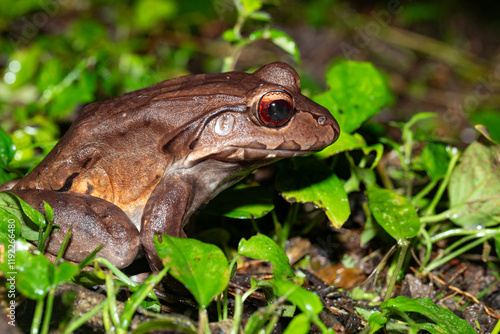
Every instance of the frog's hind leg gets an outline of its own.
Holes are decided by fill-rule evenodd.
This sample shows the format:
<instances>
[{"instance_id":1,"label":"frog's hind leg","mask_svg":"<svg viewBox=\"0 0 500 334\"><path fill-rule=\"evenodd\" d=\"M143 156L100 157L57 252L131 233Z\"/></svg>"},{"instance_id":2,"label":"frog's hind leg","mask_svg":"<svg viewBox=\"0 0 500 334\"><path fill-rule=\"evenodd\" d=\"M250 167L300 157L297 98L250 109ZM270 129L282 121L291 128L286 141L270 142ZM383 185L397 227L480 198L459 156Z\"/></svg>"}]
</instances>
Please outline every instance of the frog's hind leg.
<instances>
[{"instance_id":1,"label":"frog's hind leg","mask_svg":"<svg viewBox=\"0 0 500 334\"><path fill-rule=\"evenodd\" d=\"M43 190L8 190L18 196L39 211L44 212L43 200L47 202L54 210L54 222L60 228L49 236L45 249L49 253L56 255L59 251L62 242L70 227L73 226L72 235L63 257L71 261L80 262L100 245L104 247L98 252L97 257L104 257L119 268L127 267L135 258L139 248L139 231L129 218L120 208L105 200L87 195Z\"/></svg>"}]
</instances>

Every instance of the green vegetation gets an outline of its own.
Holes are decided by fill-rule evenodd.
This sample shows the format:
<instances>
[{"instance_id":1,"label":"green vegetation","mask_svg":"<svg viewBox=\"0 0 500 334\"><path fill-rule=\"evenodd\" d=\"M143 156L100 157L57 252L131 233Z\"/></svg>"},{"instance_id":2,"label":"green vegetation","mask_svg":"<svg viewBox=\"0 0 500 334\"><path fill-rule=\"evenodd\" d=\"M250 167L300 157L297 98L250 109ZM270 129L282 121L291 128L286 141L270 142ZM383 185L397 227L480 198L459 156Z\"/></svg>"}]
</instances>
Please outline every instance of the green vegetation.
<instances>
[{"instance_id":1,"label":"green vegetation","mask_svg":"<svg viewBox=\"0 0 500 334\"><path fill-rule=\"evenodd\" d=\"M445 297L444 287L432 299L400 296L403 275L413 272L423 278L451 262L477 259L492 272L493 282L473 296L464 292L452 298L464 309L469 302L462 302L462 296L474 302L498 287L500 250L500 131L499 112L485 102L486 92L467 100L465 111L474 125L477 140L466 146L455 138L435 135L440 131L437 113L423 109L384 125L374 119L384 109L395 105L397 96L389 87L392 77L369 62L332 58L323 76L327 87L310 73L301 73L303 92L330 110L343 130L337 143L311 156L280 161L273 181L260 185L253 176L216 197L199 215L199 239L217 244L165 236L155 245L165 268L137 284L105 259L91 257L77 266L61 260L64 246L53 263L40 253L54 228L52 209L46 204L44 216L10 193L0 193L1 280L6 280L7 291L17 290L16 303L36 302L34 317L24 320L33 333L45 333L57 328L60 333L72 333L98 314L106 332L143 333L164 327L190 333L210 332L209 325L231 319L231 333L269 333L284 318L284 333L308 333L312 328L323 333L334 333L319 315L329 312L319 291L302 287L309 258L291 267L284 251L291 236L325 234L342 228L351 215L353 196L363 194L359 204L364 215L361 243L384 253L366 282L348 293L365 325L355 329L362 333L474 333L481 326L464 320L437 302ZM256 66L282 58L300 65L299 45L283 27L300 17L309 27L327 27L331 14L349 5L340 1L288 4L261 0L167 1L153 0L60 2L45 0L19 0L16 5L0 4L0 53L3 67L0 87L0 184L19 178L36 166L55 144L81 106L192 72L218 72ZM456 67L457 75L464 81L487 75L484 63L446 43L378 23L380 39ZM83 315L68 313L60 324L52 323L56 288L67 281L84 286L100 285L105 288L105 300ZM192 294L198 314L191 319L162 312L163 300L154 288L169 274L177 280ZM273 266L273 279L251 279L251 288L229 292L229 281L245 258L268 260ZM407 26L439 20L447 5L407 3L395 20ZM346 11L351 19L331 24L330 29L350 30L376 21ZM264 292L266 303L244 319L245 304L256 290ZM413 81L406 88L412 98L423 99L426 82ZM345 56L362 52L360 45L340 44ZM7 260L12 239L17 239L14 268ZM132 320L138 312L148 320L135 325ZM8 279L8 272L17 272L15 287ZM204 225L215 221L223 227L204 229ZM238 218L241 232L229 226ZM491 332L500 334L500 321ZM94 265L93 271L81 271L87 265ZM37 242L36 251L27 241ZM326 220L332 226L325 232ZM275 24L274 14L281 19Z\"/></svg>"}]
</instances>

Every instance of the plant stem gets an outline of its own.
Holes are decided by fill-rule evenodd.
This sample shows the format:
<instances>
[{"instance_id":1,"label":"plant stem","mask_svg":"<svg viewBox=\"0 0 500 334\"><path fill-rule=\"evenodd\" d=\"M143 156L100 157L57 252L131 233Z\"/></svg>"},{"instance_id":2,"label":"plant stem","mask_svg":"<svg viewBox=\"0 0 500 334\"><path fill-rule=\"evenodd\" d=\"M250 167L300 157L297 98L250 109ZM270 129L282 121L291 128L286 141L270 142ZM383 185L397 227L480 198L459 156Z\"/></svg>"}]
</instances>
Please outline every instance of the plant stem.
<instances>
[{"instance_id":1,"label":"plant stem","mask_svg":"<svg viewBox=\"0 0 500 334\"><path fill-rule=\"evenodd\" d=\"M238 58L241 53L242 48L248 43L242 38L241 31L245 22L246 18L244 14L244 8L239 0L234 0L235 8L236 6L238 16L235 24L233 28L233 32L237 40L237 44L233 46L233 49L230 56L224 58L222 72L233 71Z\"/></svg>"},{"instance_id":2,"label":"plant stem","mask_svg":"<svg viewBox=\"0 0 500 334\"><path fill-rule=\"evenodd\" d=\"M450 209L440 213L440 214L429 216L424 216L420 217L420 223L423 224L439 222L450 218L454 213L454 211Z\"/></svg>"},{"instance_id":3,"label":"plant stem","mask_svg":"<svg viewBox=\"0 0 500 334\"><path fill-rule=\"evenodd\" d=\"M72 234L72 232L73 226L71 226L65 236L62 243L56 258L55 264L58 265L66 249ZM53 223L49 224L52 225L52 224Z\"/></svg>"},{"instance_id":4,"label":"plant stem","mask_svg":"<svg viewBox=\"0 0 500 334\"><path fill-rule=\"evenodd\" d=\"M51 287L48 293L47 302L45 310L45 313L43 322L41 334L47 334L49 330L50 321L53 308L53 304L55 296L55 286L51 286Z\"/></svg>"},{"instance_id":5,"label":"plant stem","mask_svg":"<svg viewBox=\"0 0 500 334\"><path fill-rule=\"evenodd\" d=\"M405 257L410 245L410 243L406 242L402 242L400 251L395 269L391 277L386 294L384 300L385 301L389 300L391 297L393 288L394 288L398 276L404 262Z\"/></svg>"},{"instance_id":6,"label":"plant stem","mask_svg":"<svg viewBox=\"0 0 500 334\"><path fill-rule=\"evenodd\" d=\"M223 293L223 318L224 320L228 318L228 289L227 286Z\"/></svg>"},{"instance_id":7,"label":"plant stem","mask_svg":"<svg viewBox=\"0 0 500 334\"><path fill-rule=\"evenodd\" d=\"M112 326L113 328L112 322L110 318L109 309L109 303L108 299L106 299L104 300L103 313L102 311L103 317L102 315L104 327L107 333L111 332Z\"/></svg>"},{"instance_id":8,"label":"plant stem","mask_svg":"<svg viewBox=\"0 0 500 334\"><path fill-rule=\"evenodd\" d=\"M394 190L394 186L391 179L388 174L387 171L386 167L383 161L382 161L375 166L377 167L375 167L379 174L383 185L384 185L384 187L390 190Z\"/></svg>"},{"instance_id":9,"label":"plant stem","mask_svg":"<svg viewBox=\"0 0 500 334\"><path fill-rule=\"evenodd\" d=\"M452 154L447 170L445 177L432 201L428 208L424 212L423 216L434 215L435 209L441 198L443 194L446 189L451 177L452 173L460 155L460 152L456 148L452 148Z\"/></svg>"},{"instance_id":10,"label":"plant stem","mask_svg":"<svg viewBox=\"0 0 500 334\"><path fill-rule=\"evenodd\" d=\"M243 305L241 293L237 292L234 296L235 301L234 310L233 322L230 334L238 334L241 320L242 308L242 303Z\"/></svg>"},{"instance_id":11,"label":"plant stem","mask_svg":"<svg viewBox=\"0 0 500 334\"><path fill-rule=\"evenodd\" d=\"M216 298L217 317L219 323L220 322L223 320L222 316L221 303L221 299L223 298L221 294L219 294Z\"/></svg>"},{"instance_id":12,"label":"plant stem","mask_svg":"<svg viewBox=\"0 0 500 334\"><path fill-rule=\"evenodd\" d=\"M108 260L103 258L98 258L94 259L94 263L95 262L103 264L110 269L113 274L133 292L135 292L139 286L136 282L132 281L131 279L115 266ZM158 297L152 292L150 292L147 296L156 301L158 300Z\"/></svg>"},{"instance_id":13,"label":"plant stem","mask_svg":"<svg viewBox=\"0 0 500 334\"><path fill-rule=\"evenodd\" d=\"M35 311L32 323L31 330L30 334L36 334L40 333L40 326L42 318L44 306L44 298L40 298L42 299L37 300Z\"/></svg>"},{"instance_id":14,"label":"plant stem","mask_svg":"<svg viewBox=\"0 0 500 334\"><path fill-rule=\"evenodd\" d=\"M434 257L433 261L438 261L444 256L445 256L455 249L461 246L462 244L467 243L476 238L475 237L474 235L470 235L468 236L467 236L458 240L449 246L440 254L435 258Z\"/></svg>"},{"instance_id":15,"label":"plant stem","mask_svg":"<svg viewBox=\"0 0 500 334\"><path fill-rule=\"evenodd\" d=\"M279 243L278 243L282 249L285 249L286 245L286 241L287 241L292 227L297 218L298 212L300 207L297 203L293 203L290 208L286 219L284 224L280 235L279 236ZM273 213L275 212L274 210Z\"/></svg>"},{"instance_id":16,"label":"plant stem","mask_svg":"<svg viewBox=\"0 0 500 334\"><path fill-rule=\"evenodd\" d=\"M324 323L317 317L315 317L312 321L321 331L321 333L328 333L328 329Z\"/></svg>"},{"instance_id":17,"label":"plant stem","mask_svg":"<svg viewBox=\"0 0 500 334\"><path fill-rule=\"evenodd\" d=\"M120 316L120 325L121 329L125 332L127 331L130 325L132 318L140 304L143 302L150 293L154 286L161 281L161 280L166 274L170 267L166 266L161 271L156 273L149 276L146 280L132 296L128 299Z\"/></svg>"},{"instance_id":18,"label":"plant stem","mask_svg":"<svg viewBox=\"0 0 500 334\"><path fill-rule=\"evenodd\" d=\"M279 319L279 316L275 315L268 321L267 327L266 325L266 329L264 333L265 334L271 334L275 328L275 326Z\"/></svg>"},{"instance_id":19,"label":"plant stem","mask_svg":"<svg viewBox=\"0 0 500 334\"><path fill-rule=\"evenodd\" d=\"M479 245L490 238L492 237L490 236L486 236L481 238L480 238L473 242L468 244L465 246L452 253L445 257L437 261L433 261L430 265L424 269L428 272L429 272L447 262L452 259L457 257L467 251Z\"/></svg>"},{"instance_id":20,"label":"plant stem","mask_svg":"<svg viewBox=\"0 0 500 334\"><path fill-rule=\"evenodd\" d=\"M114 287L112 275L111 271L106 271L106 277L105 282L107 293L107 298L109 310L109 314L112 322L116 329L116 333L122 333L120 325L120 317L116 305L115 287Z\"/></svg>"},{"instance_id":21,"label":"plant stem","mask_svg":"<svg viewBox=\"0 0 500 334\"><path fill-rule=\"evenodd\" d=\"M429 261L431 256L432 250L432 242L429 234L425 228L424 229L424 225L421 225L420 232L421 230L421 235L423 236L426 247L426 253L423 261L422 262L422 267L426 267L425 266Z\"/></svg>"},{"instance_id":22,"label":"plant stem","mask_svg":"<svg viewBox=\"0 0 500 334\"><path fill-rule=\"evenodd\" d=\"M208 321L207 317L207 313L206 309L200 307L199 309L198 320L199 318L198 325L198 334L204 334L202 333L208 334L210 333Z\"/></svg>"},{"instance_id":23,"label":"plant stem","mask_svg":"<svg viewBox=\"0 0 500 334\"><path fill-rule=\"evenodd\" d=\"M455 228L457 229L452 229L442 232L431 237L431 242L434 243L440 240L456 236L465 235L472 235L485 236L489 235L491 237L498 235L500 235L500 228L486 229L481 229L469 230L462 228Z\"/></svg>"},{"instance_id":24,"label":"plant stem","mask_svg":"<svg viewBox=\"0 0 500 334\"><path fill-rule=\"evenodd\" d=\"M403 135L402 135L404 142L403 146L404 148L404 161L402 161L402 165L405 177L406 189L406 199L410 202L413 191L413 181L411 175L411 169L410 165L412 156L413 138L413 134L409 127L410 123L407 123L403 130Z\"/></svg>"},{"instance_id":25,"label":"plant stem","mask_svg":"<svg viewBox=\"0 0 500 334\"><path fill-rule=\"evenodd\" d=\"M100 304L90 311L81 316L75 317L72 320L67 326L64 330L62 334L68 334L72 333L86 322L96 314L103 309L107 302L105 299L104 301L100 303Z\"/></svg>"},{"instance_id":26,"label":"plant stem","mask_svg":"<svg viewBox=\"0 0 500 334\"><path fill-rule=\"evenodd\" d=\"M411 203L415 205L433 189L436 185L438 181L439 180L433 180L416 195L411 199Z\"/></svg>"}]
</instances>

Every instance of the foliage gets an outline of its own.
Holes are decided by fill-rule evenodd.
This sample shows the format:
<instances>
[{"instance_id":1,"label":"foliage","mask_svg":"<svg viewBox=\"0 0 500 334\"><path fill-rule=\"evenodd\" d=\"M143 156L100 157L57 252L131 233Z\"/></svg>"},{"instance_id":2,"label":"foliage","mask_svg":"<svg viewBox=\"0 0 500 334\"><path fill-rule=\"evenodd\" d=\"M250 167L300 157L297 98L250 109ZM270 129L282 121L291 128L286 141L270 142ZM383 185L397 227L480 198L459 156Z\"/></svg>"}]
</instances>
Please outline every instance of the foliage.
<instances>
[{"instance_id":1,"label":"foliage","mask_svg":"<svg viewBox=\"0 0 500 334\"><path fill-rule=\"evenodd\" d=\"M307 333L313 324L324 333L332 332L318 319L323 307L318 295L300 286L301 276L292 269L283 250L295 227L306 222L302 231L308 232L327 218L332 228L340 229L350 216L349 196L361 193L368 199L363 208L368 219L361 239L366 243L384 239L387 254L374 273L387 272L386 281L373 279L374 294L385 295L379 311L358 309L359 314L370 313L364 333L409 331L473 333L472 327L463 320L427 299L391 298L398 279L410 267L409 249L414 252L419 273L426 274L475 248L483 247L483 254L500 254L499 167L500 117L493 107L467 111L482 136L465 149L452 140L435 137L432 126L436 113L419 112L404 122L391 122L390 127L401 136L370 132L379 125L370 120L395 100L387 85L390 78L370 63L335 59L326 71L326 91L306 73L301 73L303 92L330 110L339 123L342 133L335 144L308 157L280 162L274 184L259 184L252 178L222 193L202 211L226 219L250 219L255 230L264 230L262 222L272 220L274 228L269 237L262 234L241 240L233 254L226 243L223 253L218 247L195 240L164 236L156 246L166 268L152 275L142 284L137 284L105 259L94 259L93 284L105 284L107 299L92 312L67 322L61 332L72 333L97 312L102 311L107 332L126 333L138 308L152 310L151 318L133 330L140 333L159 328L169 328L191 333L198 332L193 324L160 314L161 304L152 289L168 273L185 285L199 305L199 328L208 332L208 308L215 299L219 320L228 319L228 282L242 256L270 261L274 267L272 280L252 281L251 289L234 295L233 333L242 324L243 304L254 291L263 290L269 304L251 315L245 326L245 333L270 332L282 316L292 318L284 333ZM299 65L301 58L296 41L272 17L274 2L261 0L199 2L166 0L92 1L73 7L62 2L23 0L13 6L0 3L0 28L5 38L0 40L0 48L4 66L0 89L0 184L21 177L39 163L52 148L82 105L105 99L192 71L215 72L234 70L245 55L264 42L277 46L272 60L282 57ZM0 243L7 246L15 239L17 248L15 268L8 268L8 262L0 261L0 268L3 273L16 269L16 287L24 297L37 301L31 331L48 332L56 287L63 282L75 282L84 263L78 266L57 260L54 265L40 254L52 229L57 229L50 206L45 205L43 215L12 194L0 193ZM397 18L408 23L428 22L440 18L443 7L436 4L405 4L406 10ZM304 7L300 14L313 27L331 22L330 11L338 2L319 1ZM468 76L475 76L478 67L438 44L432 56L465 68ZM216 42L224 45L223 52L208 44L210 27L199 22L216 22L222 27ZM117 308L117 295L123 287L132 291L122 310ZM36 241L39 249L29 251L23 240ZM398 163L390 165L382 157L394 156ZM331 23L337 26L354 24L348 21ZM292 205L277 199L276 191ZM277 8L291 11L284 3ZM497 272L499 266L488 262ZM47 19L45 24L35 17Z\"/></svg>"},{"instance_id":2,"label":"foliage","mask_svg":"<svg viewBox=\"0 0 500 334\"><path fill-rule=\"evenodd\" d=\"M381 328L391 319L393 320L398 319L402 320L416 331L421 330L425 330L432 334L436 333L450 333L471 334L476 333L467 321L461 319L450 311L439 307L428 298L412 299L401 296L380 304L382 312L373 312L369 320L371 327L370 333L374 333ZM417 314L423 316L419 317L413 316Z\"/></svg>"},{"instance_id":3,"label":"foliage","mask_svg":"<svg viewBox=\"0 0 500 334\"><path fill-rule=\"evenodd\" d=\"M206 311L208 305L214 297L222 292L229 282L229 270L227 267L227 259L221 250L214 245L206 244L194 239L179 238L171 237L164 237L162 242L155 241L158 254L163 261L164 266L170 268L171 275L184 285L193 295L197 301L201 310Z\"/></svg>"}]
</instances>

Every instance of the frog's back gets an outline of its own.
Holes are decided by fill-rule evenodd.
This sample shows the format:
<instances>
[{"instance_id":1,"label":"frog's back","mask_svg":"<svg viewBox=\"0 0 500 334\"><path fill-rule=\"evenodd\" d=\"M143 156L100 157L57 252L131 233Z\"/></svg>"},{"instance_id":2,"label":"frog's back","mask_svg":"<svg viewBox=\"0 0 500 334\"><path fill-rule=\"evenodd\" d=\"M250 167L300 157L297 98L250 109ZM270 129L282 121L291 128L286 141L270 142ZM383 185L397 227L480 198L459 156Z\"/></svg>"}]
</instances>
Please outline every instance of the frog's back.
<instances>
[{"instance_id":1,"label":"frog's back","mask_svg":"<svg viewBox=\"0 0 500 334\"><path fill-rule=\"evenodd\" d=\"M28 189L49 190L82 193L108 200L129 213L144 205L153 190L170 166L184 157L187 141L192 141L196 131L185 131L206 114L221 107L238 103L251 87L259 84L256 78L244 73L232 72L223 74L199 75L172 79L102 102L93 103L85 107L82 112L56 146L35 169L14 187L19 190ZM177 141L175 145L166 149L166 145L181 134L191 138Z\"/></svg>"}]
</instances>

